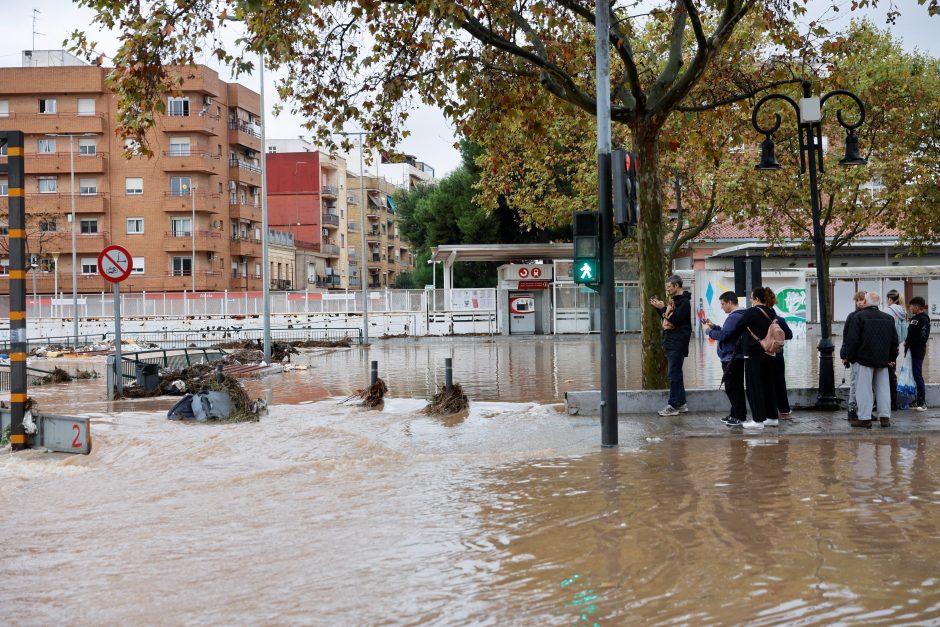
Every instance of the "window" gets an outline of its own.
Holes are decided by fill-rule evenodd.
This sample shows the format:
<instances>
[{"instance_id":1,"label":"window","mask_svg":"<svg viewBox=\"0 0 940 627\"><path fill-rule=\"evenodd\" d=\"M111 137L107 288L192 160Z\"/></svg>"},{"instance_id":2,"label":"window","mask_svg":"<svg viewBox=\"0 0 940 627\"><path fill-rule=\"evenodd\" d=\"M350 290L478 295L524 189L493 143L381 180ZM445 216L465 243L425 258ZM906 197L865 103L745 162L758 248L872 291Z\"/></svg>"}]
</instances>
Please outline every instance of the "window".
<instances>
[{"instance_id":1,"label":"window","mask_svg":"<svg viewBox=\"0 0 940 627\"><path fill-rule=\"evenodd\" d=\"M4 257L0 259L0 275L5 276L9 274L9 257Z\"/></svg>"},{"instance_id":2,"label":"window","mask_svg":"<svg viewBox=\"0 0 940 627\"><path fill-rule=\"evenodd\" d=\"M56 114L56 99L39 99L39 113L44 114Z\"/></svg>"},{"instance_id":3,"label":"window","mask_svg":"<svg viewBox=\"0 0 940 627\"><path fill-rule=\"evenodd\" d=\"M80 262L81 270L81 274L86 275L92 275L97 274L98 270L97 263L97 259L93 257L89 258L81 258Z\"/></svg>"},{"instance_id":4,"label":"window","mask_svg":"<svg viewBox=\"0 0 940 627\"><path fill-rule=\"evenodd\" d=\"M55 260L51 258L45 257L39 260L39 268L41 272L46 273L51 273L55 271Z\"/></svg>"},{"instance_id":5,"label":"window","mask_svg":"<svg viewBox=\"0 0 940 627\"><path fill-rule=\"evenodd\" d=\"M95 99L91 98L78 98L78 115L82 116L95 115Z\"/></svg>"},{"instance_id":6,"label":"window","mask_svg":"<svg viewBox=\"0 0 940 627\"><path fill-rule=\"evenodd\" d=\"M79 139L79 155L92 156L96 154L96 138L85 138L83 139Z\"/></svg>"},{"instance_id":7,"label":"window","mask_svg":"<svg viewBox=\"0 0 940 627\"><path fill-rule=\"evenodd\" d=\"M269 145L267 148L267 152L270 153L277 153L277 146L275 145Z\"/></svg>"},{"instance_id":8,"label":"window","mask_svg":"<svg viewBox=\"0 0 940 627\"><path fill-rule=\"evenodd\" d=\"M127 234L144 234L144 218L139 217L137 218L127 218L126 225L127 223Z\"/></svg>"},{"instance_id":9,"label":"window","mask_svg":"<svg viewBox=\"0 0 940 627\"><path fill-rule=\"evenodd\" d=\"M42 154L52 154L56 152L56 139L39 139L37 143L37 153Z\"/></svg>"},{"instance_id":10,"label":"window","mask_svg":"<svg viewBox=\"0 0 940 627\"><path fill-rule=\"evenodd\" d=\"M190 236L192 233L191 218L171 218L171 232L174 237Z\"/></svg>"},{"instance_id":11,"label":"window","mask_svg":"<svg viewBox=\"0 0 940 627\"><path fill-rule=\"evenodd\" d=\"M57 177L52 177L38 177L38 191L41 193L57 193Z\"/></svg>"},{"instance_id":12,"label":"window","mask_svg":"<svg viewBox=\"0 0 940 627\"><path fill-rule=\"evenodd\" d=\"M261 268L261 264L256 262L255 267L255 276L259 278L262 274Z\"/></svg>"},{"instance_id":13,"label":"window","mask_svg":"<svg viewBox=\"0 0 940 627\"><path fill-rule=\"evenodd\" d=\"M184 98L168 98L168 115L173 117L188 116L190 115L189 102L189 97Z\"/></svg>"},{"instance_id":14,"label":"window","mask_svg":"<svg viewBox=\"0 0 940 627\"><path fill-rule=\"evenodd\" d=\"M180 177L174 176L170 178L170 191L172 196L186 196L190 195L191 185L191 177Z\"/></svg>"},{"instance_id":15,"label":"window","mask_svg":"<svg viewBox=\"0 0 940 627\"><path fill-rule=\"evenodd\" d=\"M98 233L98 223L97 219L80 219L80 234L94 234Z\"/></svg>"},{"instance_id":16,"label":"window","mask_svg":"<svg viewBox=\"0 0 940 627\"><path fill-rule=\"evenodd\" d=\"M169 156L189 156L191 153L191 143L189 137L170 137L170 145Z\"/></svg>"},{"instance_id":17,"label":"window","mask_svg":"<svg viewBox=\"0 0 940 627\"><path fill-rule=\"evenodd\" d=\"M0 100L0 117L9 117L9 100Z\"/></svg>"},{"instance_id":18,"label":"window","mask_svg":"<svg viewBox=\"0 0 940 627\"><path fill-rule=\"evenodd\" d=\"M0 179L0 196L8 196L8 179Z\"/></svg>"},{"instance_id":19,"label":"window","mask_svg":"<svg viewBox=\"0 0 940 627\"><path fill-rule=\"evenodd\" d=\"M79 191L80 195L93 195L97 194L97 180L94 178L79 178Z\"/></svg>"},{"instance_id":20,"label":"window","mask_svg":"<svg viewBox=\"0 0 940 627\"><path fill-rule=\"evenodd\" d=\"M1 146L0 147L0 156L8 156L8 154L7 150L8 146L5 144Z\"/></svg>"},{"instance_id":21,"label":"window","mask_svg":"<svg viewBox=\"0 0 940 627\"><path fill-rule=\"evenodd\" d=\"M125 192L127 196L136 195L143 195L143 179L140 177L126 177L125 182Z\"/></svg>"},{"instance_id":22,"label":"window","mask_svg":"<svg viewBox=\"0 0 940 627\"><path fill-rule=\"evenodd\" d=\"M192 276L192 257L172 257L172 276Z\"/></svg>"},{"instance_id":23,"label":"window","mask_svg":"<svg viewBox=\"0 0 940 627\"><path fill-rule=\"evenodd\" d=\"M57 232L57 224L55 219L51 219L49 220L44 220L40 221L39 226L39 230L42 232Z\"/></svg>"},{"instance_id":24,"label":"window","mask_svg":"<svg viewBox=\"0 0 940 627\"><path fill-rule=\"evenodd\" d=\"M141 275L145 273L145 257L132 257L132 267L131 274L137 275Z\"/></svg>"}]
</instances>

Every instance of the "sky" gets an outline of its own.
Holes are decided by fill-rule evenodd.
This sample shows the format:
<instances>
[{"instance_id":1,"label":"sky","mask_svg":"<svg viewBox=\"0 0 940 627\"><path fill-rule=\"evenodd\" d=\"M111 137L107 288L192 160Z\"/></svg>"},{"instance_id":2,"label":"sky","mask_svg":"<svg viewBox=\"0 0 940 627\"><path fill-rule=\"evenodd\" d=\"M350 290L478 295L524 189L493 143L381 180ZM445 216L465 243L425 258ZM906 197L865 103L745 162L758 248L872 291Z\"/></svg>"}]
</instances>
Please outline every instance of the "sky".
<instances>
[{"instance_id":1,"label":"sky","mask_svg":"<svg viewBox=\"0 0 940 627\"><path fill-rule=\"evenodd\" d=\"M33 49L33 8L40 11L36 23L35 49L60 49L64 39L76 28L84 28L90 23L92 11L80 9L70 0L0 0L3 4L5 22L7 26L0 51L0 66L16 66L20 64L21 50ZM412 113L408 125L411 135L396 149L414 156L435 168L437 177L442 177L460 166L460 154L453 146L457 140L453 128L438 109L421 106ZM940 15L929 19L924 8L916 5L914 0L893 0L904 12L892 29L908 49L916 48L935 56L940 56ZM277 117L270 113L276 96L275 85L277 76L269 71L266 75L266 122L269 138L294 138L302 133L301 118L287 113L288 107ZM809 19L836 17L828 28L837 28L859 13L845 10L835 14L827 10L833 0L809 0ZM113 35L100 33L91 37L99 42L106 54L116 49L116 39ZM238 81L257 91L259 85L257 75L242 75ZM883 25L885 12L885 7L867 12L878 25ZM207 64L219 71L223 79L231 80L229 73L210 60ZM849 0L838 0L839 4L847 7ZM233 24L231 30L236 34L238 26ZM888 5L887 0L882 0L882 5Z\"/></svg>"}]
</instances>

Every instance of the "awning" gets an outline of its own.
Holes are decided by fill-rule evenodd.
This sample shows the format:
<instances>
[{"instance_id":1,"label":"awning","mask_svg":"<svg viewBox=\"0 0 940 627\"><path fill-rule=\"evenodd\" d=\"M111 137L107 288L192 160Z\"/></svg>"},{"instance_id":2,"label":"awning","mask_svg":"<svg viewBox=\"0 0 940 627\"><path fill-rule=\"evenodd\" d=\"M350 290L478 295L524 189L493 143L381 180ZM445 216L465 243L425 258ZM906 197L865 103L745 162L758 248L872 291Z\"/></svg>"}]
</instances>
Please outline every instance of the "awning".
<instances>
[{"instance_id":1,"label":"awning","mask_svg":"<svg viewBox=\"0 0 940 627\"><path fill-rule=\"evenodd\" d=\"M387 195L386 197L388 205L394 213L397 209L393 198L391 195Z\"/></svg>"},{"instance_id":2,"label":"awning","mask_svg":"<svg viewBox=\"0 0 940 627\"><path fill-rule=\"evenodd\" d=\"M435 261L445 261L449 259L454 261L505 262L515 262L539 259L544 260L570 260L573 256L573 245L569 242L559 243L509 244L456 245L444 245L433 248L431 259Z\"/></svg>"}]
</instances>

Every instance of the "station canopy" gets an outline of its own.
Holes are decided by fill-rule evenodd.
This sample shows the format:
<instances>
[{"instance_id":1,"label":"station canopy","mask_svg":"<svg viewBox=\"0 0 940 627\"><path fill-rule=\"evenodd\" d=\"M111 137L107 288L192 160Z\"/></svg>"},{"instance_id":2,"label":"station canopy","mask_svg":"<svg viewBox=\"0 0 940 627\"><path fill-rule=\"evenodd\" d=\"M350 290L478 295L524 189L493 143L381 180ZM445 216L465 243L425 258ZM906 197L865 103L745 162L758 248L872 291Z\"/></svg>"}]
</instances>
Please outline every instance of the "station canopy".
<instances>
[{"instance_id":1,"label":"station canopy","mask_svg":"<svg viewBox=\"0 0 940 627\"><path fill-rule=\"evenodd\" d=\"M569 242L564 243L504 244L487 244L473 245L469 244L455 245L444 245L432 248L432 260L446 262L450 264L458 261L477 262L499 262L508 263L535 260L571 260L573 255L573 245Z\"/></svg>"}]
</instances>

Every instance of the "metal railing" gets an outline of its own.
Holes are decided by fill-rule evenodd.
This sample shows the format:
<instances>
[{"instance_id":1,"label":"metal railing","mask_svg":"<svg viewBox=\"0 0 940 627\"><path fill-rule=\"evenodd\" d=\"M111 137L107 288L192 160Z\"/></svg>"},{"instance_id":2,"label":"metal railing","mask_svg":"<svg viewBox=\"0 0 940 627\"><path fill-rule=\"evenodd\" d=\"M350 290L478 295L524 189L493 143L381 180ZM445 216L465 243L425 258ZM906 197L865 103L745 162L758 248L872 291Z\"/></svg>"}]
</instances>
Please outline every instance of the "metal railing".
<instances>
[{"instance_id":1,"label":"metal railing","mask_svg":"<svg viewBox=\"0 0 940 627\"><path fill-rule=\"evenodd\" d=\"M74 336L61 336L33 338L27 340L27 353L37 348L53 345L73 346ZM93 335L78 335L78 342L79 346L86 346L105 340L105 334L95 334ZM10 350L10 344L8 339L0 340L0 352L8 353Z\"/></svg>"},{"instance_id":2,"label":"metal railing","mask_svg":"<svg viewBox=\"0 0 940 627\"><path fill-rule=\"evenodd\" d=\"M121 373L123 379L136 380L137 363L158 364L162 369L179 370L190 367L195 364L217 362L226 356L225 351L219 349L203 348L184 348L182 349L157 349L122 355L121 362ZM109 375L114 372L114 355L109 355L107 361L107 371ZM110 381L107 389L111 389Z\"/></svg>"},{"instance_id":3,"label":"metal railing","mask_svg":"<svg viewBox=\"0 0 940 627\"><path fill-rule=\"evenodd\" d=\"M31 367L26 367L27 379L27 386L39 386L46 384L46 377L51 376L53 372ZM11 369L10 365L0 364L0 392L9 392L11 388Z\"/></svg>"},{"instance_id":4,"label":"metal railing","mask_svg":"<svg viewBox=\"0 0 940 627\"><path fill-rule=\"evenodd\" d=\"M162 345L161 351L188 348L207 349L237 342L263 340L263 329L253 329L206 330L180 331L164 331L122 332L122 340L131 339L138 343L146 342ZM296 328L276 327L271 329L271 337L273 341L290 342L317 341L338 341L348 338L353 343L362 343L362 329L358 327L314 328ZM121 359L134 359L134 354L129 353ZM113 332L103 334L110 339L114 338ZM146 354L154 351L144 351L136 354Z\"/></svg>"}]
</instances>

